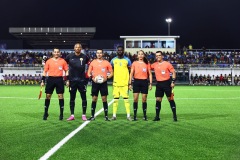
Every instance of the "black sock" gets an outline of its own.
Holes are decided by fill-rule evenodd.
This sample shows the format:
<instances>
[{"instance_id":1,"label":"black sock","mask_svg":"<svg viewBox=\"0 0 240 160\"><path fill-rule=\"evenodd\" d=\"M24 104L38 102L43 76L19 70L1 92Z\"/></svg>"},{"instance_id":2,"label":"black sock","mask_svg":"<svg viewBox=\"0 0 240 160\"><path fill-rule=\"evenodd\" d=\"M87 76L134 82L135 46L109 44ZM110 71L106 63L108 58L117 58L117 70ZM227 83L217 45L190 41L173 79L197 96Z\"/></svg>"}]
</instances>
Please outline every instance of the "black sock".
<instances>
[{"instance_id":1,"label":"black sock","mask_svg":"<svg viewBox=\"0 0 240 160\"><path fill-rule=\"evenodd\" d=\"M87 105L87 101L86 100L82 100L82 106L83 114L86 114Z\"/></svg>"},{"instance_id":2,"label":"black sock","mask_svg":"<svg viewBox=\"0 0 240 160\"><path fill-rule=\"evenodd\" d=\"M144 117L146 117L147 106L147 102L143 102L142 105L142 106Z\"/></svg>"},{"instance_id":3,"label":"black sock","mask_svg":"<svg viewBox=\"0 0 240 160\"><path fill-rule=\"evenodd\" d=\"M107 102L103 102L103 106L105 115L105 117L108 117L108 106Z\"/></svg>"},{"instance_id":4,"label":"black sock","mask_svg":"<svg viewBox=\"0 0 240 160\"><path fill-rule=\"evenodd\" d=\"M134 117L138 116L137 115L138 103L139 102L134 102L133 105L134 113Z\"/></svg>"},{"instance_id":5,"label":"black sock","mask_svg":"<svg viewBox=\"0 0 240 160\"><path fill-rule=\"evenodd\" d=\"M81 97L82 101L82 114L86 115L84 114L86 114L87 106L86 92L80 92Z\"/></svg>"},{"instance_id":6,"label":"black sock","mask_svg":"<svg viewBox=\"0 0 240 160\"><path fill-rule=\"evenodd\" d=\"M71 115L74 115L75 101L70 100L70 107Z\"/></svg>"},{"instance_id":7,"label":"black sock","mask_svg":"<svg viewBox=\"0 0 240 160\"><path fill-rule=\"evenodd\" d=\"M159 118L160 117L161 103L160 101L156 101L156 117Z\"/></svg>"},{"instance_id":8,"label":"black sock","mask_svg":"<svg viewBox=\"0 0 240 160\"><path fill-rule=\"evenodd\" d=\"M59 99L59 103L60 111L60 115L63 115L64 107L64 99Z\"/></svg>"},{"instance_id":9,"label":"black sock","mask_svg":"<svg viewBox=\"0 0 240 160\"><path fill-rule=\"evenodd\" d=\"M176 117L176 105L174 100L170 100L170 102L169 100L170 106L172 110L173 116Z\"/></svg>"},{"instance_id":10,"label":"black sock","mask_svg":"<svg viewBox=\"0 0 240 160\"><path fill-rule=\"evenodd\" d=\"M92 101L91 112L92 117L94 117L95 113L96 106L96 102Z\"/></svg>"},{"instance_id":11,"label":"black sock","mask_svg":"<svg viewBox=\"0 0 240 160\"><path fill-rule=\"evenodd\" d=\"M50 99L45 99L45 109L44 107L45 111L45 115L46 114L48 113L48 109L50 104Z\"/></svg>"}]
</instances>

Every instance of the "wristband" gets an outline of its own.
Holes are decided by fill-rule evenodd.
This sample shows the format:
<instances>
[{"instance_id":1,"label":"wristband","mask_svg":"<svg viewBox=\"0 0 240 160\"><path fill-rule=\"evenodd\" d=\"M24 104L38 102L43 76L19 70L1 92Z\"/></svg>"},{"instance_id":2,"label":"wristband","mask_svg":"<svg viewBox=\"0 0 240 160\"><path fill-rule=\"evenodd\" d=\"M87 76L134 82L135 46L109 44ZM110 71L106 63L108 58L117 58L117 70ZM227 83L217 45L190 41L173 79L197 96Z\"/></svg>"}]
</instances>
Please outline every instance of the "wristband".
<instances>
[{"instance_id":1,"label":"wristband","mask_svg":"<svg viewBox=\"0 0 240 160\"><path fill-rule=\"evenodd\" d=\"M42 81L45 81L45 78L47 77L43 76L42 77Z\"/></svg>"}]
</instances>

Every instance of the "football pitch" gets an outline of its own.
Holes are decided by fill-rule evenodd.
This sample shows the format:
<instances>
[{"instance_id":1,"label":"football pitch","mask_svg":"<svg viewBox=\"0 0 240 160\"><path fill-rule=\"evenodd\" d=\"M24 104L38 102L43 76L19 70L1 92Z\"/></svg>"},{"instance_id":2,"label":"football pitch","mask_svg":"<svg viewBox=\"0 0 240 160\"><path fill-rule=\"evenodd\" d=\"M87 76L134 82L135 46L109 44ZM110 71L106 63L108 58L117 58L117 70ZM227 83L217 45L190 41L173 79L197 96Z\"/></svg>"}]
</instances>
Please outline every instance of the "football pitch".
<instances>
[{"instance_id":1,"label":"football pitch","mask_svg":"<svg viewBox=\"0 0 240 160\"><path fill-rule=\"evenodd\" d=\"M76 100L75 115L75 120L69 122L65 120L70 116L69 101L69 94L67 88L64 96L65 100L64 120L59 122L59 107L56 93L53 94L49 110L49 116L47 121L42 121L45 92L39 101L38 98L40 86L0 86L0 111L1 123L0 138L0 160L27 160L40 159L62 140L84 123L86 125L61 146L50 156L50 160L80 159L101 160L138 160L151 159L155 160L162 159L207 159L236 160L240 159L240 86L175 86L175 101L177 106L178 122L173 122L170 106L165 96L162 103L161 117L161 121L157 122L152 121L155 115L155 87L149 92L148 99L148 121L142 121L141 98L138 104L138 121L127 121L125 109L122 98L120 98L116 121L104 121L104 113L102 112L97 116L95 121L85 122L80 119L82 113L80 97L78 93ZM87 92L88 100L87 117L89 117L91 112L91 102L90 89L90 85ZM109 91L108 102L112 101L112 87L109 85ZM96 112L102 109L102 103L99 97ZM132 101L132 92L130 92L131 116L133 112ZM112 113L112 104L109 107L109 116L111 119Z\"/></svg>"}]
</instances>

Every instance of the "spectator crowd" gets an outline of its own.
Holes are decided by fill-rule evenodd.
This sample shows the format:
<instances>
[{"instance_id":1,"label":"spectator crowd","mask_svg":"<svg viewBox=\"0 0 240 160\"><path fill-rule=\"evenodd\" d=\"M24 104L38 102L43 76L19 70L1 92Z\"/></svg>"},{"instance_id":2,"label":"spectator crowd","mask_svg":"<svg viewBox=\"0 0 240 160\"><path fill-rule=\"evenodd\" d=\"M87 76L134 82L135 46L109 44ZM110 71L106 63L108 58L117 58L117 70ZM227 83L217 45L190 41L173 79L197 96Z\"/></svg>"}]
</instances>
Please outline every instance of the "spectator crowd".
<instances>
[{"instance_id":1,"label":"spectator crowd","mask_svg":"<svg viewBox=\"0 0 240 160\"><path fill-rule=\"evenodd\" d=\"M168 61L172 64L207 64L211 65L222 64L240 64L240 52L236 52L230 51L232 52L223 51L225 52L220 51L216 52L204 52L198 51L194 52L190 50L189 51L181 53L169 52L164 53L165 55L164 59ZM0 63L1 65L6 64L12 64L17 66L21 66L23 64L28 64L32 65L37 64L41 65L43 56L51 57L51 52L43 52L45 51L39 52L33 52L27 51L17 52L19 51L8 53L9 52L0 51ZM104 58L110 61L111 61L112 58L116 56L116 52L114 51L111 52L107 51L104 54ZM148 52L144 54L146 54L149 61L152 63L155 61L155 53L151 52ZM133 62L137 57L137 53L127 53L126 51L125 56L127 56ZM91 59L95 59L96 55L95 51L88 50L85 54L87 54ZM68 50L70 51L66 51L62 52L62 58L65 58L72 51Z\"/></svg>"},{"instance_id":2,"label":"spectator crowd","mask_svg":"<svg viewBox=\"0 0 240 160\"><path fill-rule=\"evenodd\" d=\"M187 50L187 51L177 53L173 52L174 53L168 52L164 53L165 55L164 60L168 61L175 66L177 70L181 66L187 65L190 66L199 65L207 67L208 66L229 67L230 65L238 67L240 66L240 52L232 51L217 51L211 52ZM3 67L9 64L14 67L27 66L42 66L45 58L50 58L52 54L51 51L10 51L12 52L4 51L0 51L0 67ZM191 75L189 80L191 85L239 85L240 81L240 76L235 75L231 80L231 75L217 75L215 78L214 75L199 75ZM35 84L39 84L40 79L42 75L24 75L4 74L0 84L12 85L17 84L21 84L25 85L28 84L32 85ZM116 51L105 51L104 58L109 61L116 56ZM150 63L153 63L155 60L155 53L151 52L146 52L146 56ZM92 60L96 58L96 51L88 50L84 53ZM133 63L137 58L137 53L129 53L125 52L125 56L127 56ZM67 51L62 51L62 58L66 58L67 55L72 52L71 50Z\"/></svg>"}]
</instances>

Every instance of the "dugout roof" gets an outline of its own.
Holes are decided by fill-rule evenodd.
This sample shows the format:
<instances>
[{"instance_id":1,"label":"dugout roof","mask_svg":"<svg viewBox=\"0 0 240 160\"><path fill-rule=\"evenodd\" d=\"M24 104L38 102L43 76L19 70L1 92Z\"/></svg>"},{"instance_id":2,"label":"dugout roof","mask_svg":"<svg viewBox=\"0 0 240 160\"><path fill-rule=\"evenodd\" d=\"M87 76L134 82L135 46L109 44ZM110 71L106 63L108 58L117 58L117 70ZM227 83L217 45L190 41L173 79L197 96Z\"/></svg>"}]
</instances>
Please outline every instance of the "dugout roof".
<instances>
[{"instance_id":1,"label":"dugout roof","mask_svg":"<svg viewBox=\"0 0 240 160\"><path fill-rule=\"evenodd\" d=\"M23 40L33 47L40 46L72 46L77 42L79 42L83 44L83 45L87 45L92 38L93 38L96 31L96 27L21 27L23 28L16 27L13 27L9 28L9 33L13 35L15 37L19 39Z\"/></svg>"}]
</instances>

